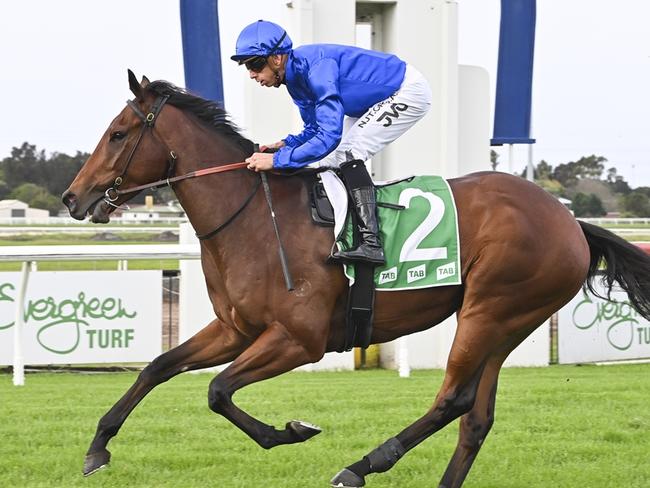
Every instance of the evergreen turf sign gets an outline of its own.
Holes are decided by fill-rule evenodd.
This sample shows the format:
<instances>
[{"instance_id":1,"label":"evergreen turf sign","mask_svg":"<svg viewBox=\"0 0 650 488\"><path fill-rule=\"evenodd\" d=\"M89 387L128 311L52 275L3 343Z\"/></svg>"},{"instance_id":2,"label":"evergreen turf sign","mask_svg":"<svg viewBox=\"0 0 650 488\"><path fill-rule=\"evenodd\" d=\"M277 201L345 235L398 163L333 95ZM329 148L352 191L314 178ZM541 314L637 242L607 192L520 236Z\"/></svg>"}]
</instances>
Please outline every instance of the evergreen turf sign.
<instances>
[{"instance_id":1,"label":"evergreen turf sign","mask_svg":"<svg viewBox=\"0 0 650 488\"><path fill-rule=\"evenodd\" d=\"M149 361L161 352L161 271L102 272L37 272L30 276L24 310L23 350L26 364L56 364ZM19 273L0 273L0 364L11 364L13 352L13 332Z\"/></svg>"}]
</instances>

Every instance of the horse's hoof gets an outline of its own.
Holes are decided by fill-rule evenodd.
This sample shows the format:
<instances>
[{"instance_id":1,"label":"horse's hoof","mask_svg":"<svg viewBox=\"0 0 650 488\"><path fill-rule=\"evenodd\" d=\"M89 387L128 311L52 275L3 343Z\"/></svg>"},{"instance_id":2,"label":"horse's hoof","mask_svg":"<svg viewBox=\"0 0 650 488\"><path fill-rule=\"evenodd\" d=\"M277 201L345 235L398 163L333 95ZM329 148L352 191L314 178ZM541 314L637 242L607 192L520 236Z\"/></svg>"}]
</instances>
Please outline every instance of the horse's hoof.
<instances>
[{"instance_id":1,"label":"horse's hoof","mask_svg":"<svg viewBox=\"0 0 650 488\"><path fill-rule=\"evenodd\" d=\"M104 449L104 450L94 453L86 455L85 461L84 462L83 475L87 477L93 474L99 470L103 468L108 466L110 459L111 454L108 450Z\"/></svg>"},{"instance_id":2,"label":"horse's hoof","mask_svg":"<svg viewBox=\"0 0 650 488\"><path fill-rule=\"evenodd\" d=\"M365 486L365 480L350 470L344 467L330 482L332 488L359 488Z\"/></svg>"},{"instance_id":3,"label":"horse's hoof","mask_svg":"<svg viewBox=\"0 0 650 488\"><path fill-rule=\"evenodd\" d=\"M299 441L302 442L307 440L322 432L322 429L315 425L302 421L295 420L287 423L286 428L291 431L293 436Z\"/></svg>"}]
</instances>

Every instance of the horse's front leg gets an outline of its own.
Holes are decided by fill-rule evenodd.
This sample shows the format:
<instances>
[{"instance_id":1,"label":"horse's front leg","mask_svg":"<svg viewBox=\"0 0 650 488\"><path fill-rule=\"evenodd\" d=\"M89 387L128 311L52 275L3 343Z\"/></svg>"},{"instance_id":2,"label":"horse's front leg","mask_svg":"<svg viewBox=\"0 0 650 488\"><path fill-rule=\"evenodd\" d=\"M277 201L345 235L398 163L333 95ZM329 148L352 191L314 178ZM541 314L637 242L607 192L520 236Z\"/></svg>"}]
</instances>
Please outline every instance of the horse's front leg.
<instances>
[{"instance_id":1,"label":"horse's front leg","mask_svg":"<svg viewBox=\"0 0 650 488\"><path fill-rule=\"evenodd\" d=\"M86 477L107 465L110 459L110 453L106 448L110 439L115 436L130 413L145 396L156 386L185 371L215 366L231 361L249 344L249 340L234 328L216 319L187 341L156 358L141 372L136 381L123 396L99 421L95 436L86 455L83 472Z\"/></svg>"},{"instance_id":2,"label":"horse's front leg","mask_svg":"<svg viewBox=\"0 0 650 488\"><path fill-rule=\"evenodd\" d=\"M282 444L302 442L321 432L319 428L308 423L297 421L288 422L283 430L279 430L256 419L237 407L232 400L232 395L239 389L247 385L282 374L304 364L318 361L324 355L326 344L325 338L319 339L315 330L311 329L312 335L308 341L302 341L293 335L280 322L273 322L234 362L212 380L209 389L209 406L215 412L224 416L261 446L266 449Z\"/></svg>"}]
</instances>

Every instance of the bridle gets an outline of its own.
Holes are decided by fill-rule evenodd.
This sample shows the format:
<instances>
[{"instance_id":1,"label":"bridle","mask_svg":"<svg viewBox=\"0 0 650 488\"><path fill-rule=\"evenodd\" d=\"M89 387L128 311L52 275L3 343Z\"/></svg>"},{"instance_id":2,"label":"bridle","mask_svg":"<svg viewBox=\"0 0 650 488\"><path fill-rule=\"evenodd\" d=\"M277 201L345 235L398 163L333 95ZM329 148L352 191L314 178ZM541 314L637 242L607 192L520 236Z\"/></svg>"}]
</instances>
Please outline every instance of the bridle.
<instances>
[{"instance_id":1,"label":"bridle","mask_svg":"<svg viewBox=\"0 0 650 488\"><path fill-rule=\"evenodd\" d=\"M105 196L104 200L108 205L119 208L114 202L118 199L121 194L129 193L137 191L133 189L125 190L119 190L120 185L122 184L138 147L147 129L153 129L157 118L170 95L159 95L156 99L148 114L144 114L133 100L127 100L127 104L134 112L143 123L135 143L132 147L123 170L120 175L116 178L112 186L105 191ZM176 154L172 151L168 151L169 155L167 172L168 178L173 174L176 158Z\"/></svg>"},{"instance_id":2,"label":"bridle","mask_svg":"<svg viewBox=\"0 0 650 488\"><path fill-rule=\"evenodd\" d=\"M147 129L151 129L152 133L157 119L165 104L169 100L169 95L159 95L154 102L149 112L145 115L134 100L127 100L127 104L143 123L135 143L130 152L123 170L115 180L112 186L105 191L103 201L114 208L122 208L115 203L121 195L135 193L145 189L155 189L165 186L171 187L172 183L200 176L246 168L247 162L240 162L210 167L173 177L177 156L174 151L169 149L163 140L157 137L166 148L168 154L167 171L167 177L157 181L124 189L119 188L123 182L139 145ZM253 198L262 182L261 178L239 208L223 223L214 230L206 234L195 234L201 240L209 239L225 228L240 214Z\"/></svg>"}]
</instances>

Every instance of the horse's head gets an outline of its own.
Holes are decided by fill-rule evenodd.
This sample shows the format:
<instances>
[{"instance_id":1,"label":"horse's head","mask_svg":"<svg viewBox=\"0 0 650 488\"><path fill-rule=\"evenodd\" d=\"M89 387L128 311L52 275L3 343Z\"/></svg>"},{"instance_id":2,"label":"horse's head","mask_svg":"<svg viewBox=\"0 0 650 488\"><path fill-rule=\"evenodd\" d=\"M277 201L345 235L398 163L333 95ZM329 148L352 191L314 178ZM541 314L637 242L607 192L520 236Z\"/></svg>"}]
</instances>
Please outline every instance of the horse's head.
<instances>
[{"instance_id":1,"label":"horse's head","mask_svg":"<svg viewBox=\"0 0 650 488\"><path fill-rule=\"evenodd\" d=\"M136 193L122 194L119 189L131 187L157 180L164 176L168 164L169 152L164 144L153 132L155 121L167 98L147 91L149 81L145 76L140 83L129 69L128 73L130 89L135 96L113 120L105 131L96 148L84 165L68 189L61 196L73 219L82 220L89 214L93 223L105 223L109 221L109 215L121 204L133 197Z\"/></svg>"}]
</instances>

